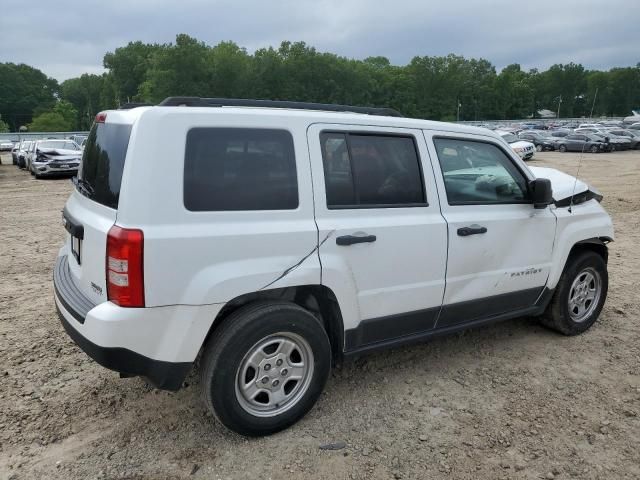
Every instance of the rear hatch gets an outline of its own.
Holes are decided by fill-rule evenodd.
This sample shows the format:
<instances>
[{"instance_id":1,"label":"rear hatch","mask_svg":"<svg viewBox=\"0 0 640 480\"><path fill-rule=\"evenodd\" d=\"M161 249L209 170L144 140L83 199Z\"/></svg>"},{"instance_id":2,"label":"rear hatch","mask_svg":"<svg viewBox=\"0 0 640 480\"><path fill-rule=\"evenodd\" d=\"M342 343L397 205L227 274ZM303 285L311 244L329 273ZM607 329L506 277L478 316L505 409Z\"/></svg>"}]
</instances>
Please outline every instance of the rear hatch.
<instances>
[{"instance_id":1,"label":"rear hatch","mask_svg":"<svg viewBox=\"0 0 640 480\"><path fill-rule=\"evenodd\" d=\"M74 181L74 190L66 205L63 213L67 236L66 247L70 272L75 284L93 303L98 304L107 300L107 293L105 271L105 262L107 235L116 220L122 177L132 126L132 120L119 112L107 112L106 116L111 118L100 117L100 121L94 124L87 140L78 174ZM123 120L131 123L115 123Z\"/></svg>"}]
</instances>

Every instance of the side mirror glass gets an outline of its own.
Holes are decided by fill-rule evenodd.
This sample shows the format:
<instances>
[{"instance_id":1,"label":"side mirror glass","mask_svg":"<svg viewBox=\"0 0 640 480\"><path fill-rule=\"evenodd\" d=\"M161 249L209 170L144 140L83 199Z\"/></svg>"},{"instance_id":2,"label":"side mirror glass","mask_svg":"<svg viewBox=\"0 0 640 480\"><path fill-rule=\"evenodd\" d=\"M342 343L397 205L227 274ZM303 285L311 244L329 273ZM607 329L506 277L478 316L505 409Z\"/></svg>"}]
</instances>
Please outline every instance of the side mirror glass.
<instances>
[{"instance_id":1,"label":"side mirror glass","mask_svg":"<svg viewBox=\"0 0 640 480\"><path fill-rule=\"evenodd\" d=\"M553 202L553 195L551 181L545 178L538 178L530 182L530 189L532 194L533 204L535 209L541 209L545 208Z\"/></svg>"}]
</instances>

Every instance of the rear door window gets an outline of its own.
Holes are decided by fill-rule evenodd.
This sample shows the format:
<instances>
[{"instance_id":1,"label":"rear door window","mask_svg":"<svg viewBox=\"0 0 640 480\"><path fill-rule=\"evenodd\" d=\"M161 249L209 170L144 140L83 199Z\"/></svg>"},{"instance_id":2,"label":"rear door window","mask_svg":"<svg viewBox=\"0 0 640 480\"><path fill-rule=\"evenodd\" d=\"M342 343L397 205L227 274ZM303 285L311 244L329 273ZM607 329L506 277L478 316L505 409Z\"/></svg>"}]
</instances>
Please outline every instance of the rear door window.
<instances>
[{"instance_id":1,"label":"rear door window","mask_svg":"<svg viewBox=\"0 0 640 480\"><path fill-rule=\"evenodd\" d=\"M413 137L408 136L335 132L326 132L321 134L321 141L327 202L327 208L368 208L414 206L426 206L424 189L418 155Z\"/></svg>"},{"instance_id":2,"label":"rear door window","mask_svg":"<svg viewBox=\"0 0 640 480\"><path fill-rule=\"evenodd\" d=\"M298 188L293 139L289 131L275 129L223 128L193 128L188 132L187 137L184 167L184 204L187 209L193 211L240 211L297 209L298 205Z\"/></svg>"},{"instance_id":3,"label":"rear door window","mask_svg":"<svg viewBox=\"0 0 640 480\"><path fill-rule=\"evenodd\" d=\"M132 125L109 123L98 123L93 126L86 143L76 184L80 193L97 202L110 208L117 209L124 166Z\"/></svg>"}]
</instances>

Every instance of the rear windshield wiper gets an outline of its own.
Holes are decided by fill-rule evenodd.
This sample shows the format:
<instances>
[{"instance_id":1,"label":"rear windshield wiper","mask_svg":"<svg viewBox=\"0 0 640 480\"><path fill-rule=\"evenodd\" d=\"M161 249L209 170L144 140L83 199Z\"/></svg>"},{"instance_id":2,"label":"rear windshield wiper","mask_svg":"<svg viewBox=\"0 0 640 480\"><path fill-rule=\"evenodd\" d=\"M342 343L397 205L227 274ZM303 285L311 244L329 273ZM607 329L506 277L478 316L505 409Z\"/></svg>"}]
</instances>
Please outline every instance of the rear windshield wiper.
<instances>
[{"instance_id":1,"label":"rear windshield wiper","mask_svg":"<svg viewBox=\"0 0 640 480\"><path fill-rule=\"evenodd\" d=\"M72 180L73 184L83 193L88 197L91 198L94 192L94 190L90 183L85 180L78 177L73 177Z\"/></svg>"}]
</instances>

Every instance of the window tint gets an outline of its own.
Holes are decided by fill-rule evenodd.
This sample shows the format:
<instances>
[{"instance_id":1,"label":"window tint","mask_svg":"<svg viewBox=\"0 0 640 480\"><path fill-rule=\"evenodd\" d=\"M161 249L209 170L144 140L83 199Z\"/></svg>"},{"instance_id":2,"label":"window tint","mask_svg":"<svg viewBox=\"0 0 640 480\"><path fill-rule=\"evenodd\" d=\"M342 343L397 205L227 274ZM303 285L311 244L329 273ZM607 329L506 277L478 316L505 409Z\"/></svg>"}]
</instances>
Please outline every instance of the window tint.
<instances>
[{"instance_id":1,"label":"window tint","mask_svg":"<svg viewBox=\"0 0 640 480\"><path fill-rule=\"evenodd\" d=\"M507 155L498 147L489 143L463 140L439 138L434 140L443 175L449 205L474 204L510 203L525 203L527 199L527 183L525 178L518 170Z\"/></svg>"},{"instance_id":2,"label":"window tint","mask_svg":"<svg viewBox=\"0 0 640 480\"><path fill-rule=\"evenodd\" d=\"M95 123L91 129L83 155L78 175L81 184L78 188L79 192L97 202L108 207L116 209L118 205L121 184L127 150L132 127L131 125L110 123Z\"/></svg>"},{"instance_id":3,"label":"window tint","mask_svg":"<svg viewBox=\"0 0 640 480\"><path fill-rule=\"evenodd\" d=\"M187 209L194 211L280 210L298 208L298 192L293 140L291 134L285 130L263 129L204 128L193 128L188 132L187 137L184 172L184 204Z\"/></svg>"},{"instance_id":4,"label":"window tint","mask_svg":"<svg viewBox=\"0 0 640 480\"><path fill-rule=\"evenodd\" d=\"M346 133L322 133L321 138L327 200L327 207L360 207L425 205L425 198L419 161L413 137L356 134Z\"/></svg>"}]
</instances>

